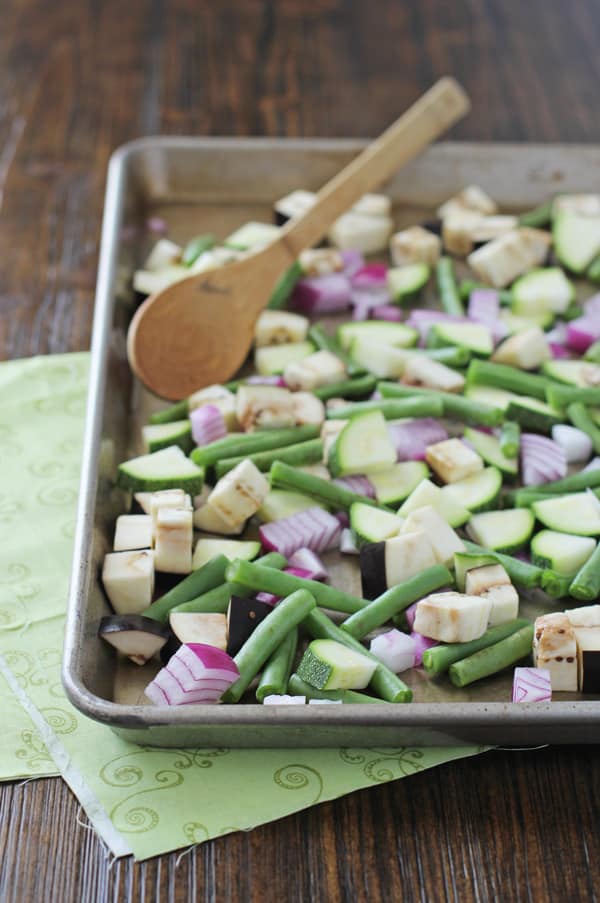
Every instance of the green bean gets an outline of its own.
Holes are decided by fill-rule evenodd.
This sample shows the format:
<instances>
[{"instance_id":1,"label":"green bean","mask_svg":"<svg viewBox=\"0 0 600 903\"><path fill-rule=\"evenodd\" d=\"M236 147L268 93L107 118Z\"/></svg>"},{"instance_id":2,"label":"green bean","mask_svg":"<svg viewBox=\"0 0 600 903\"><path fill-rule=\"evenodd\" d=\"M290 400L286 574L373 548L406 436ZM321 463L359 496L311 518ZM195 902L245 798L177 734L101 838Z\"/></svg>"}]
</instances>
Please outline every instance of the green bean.
<instances>
[{"instance_id":1,"label":"green bean","mask_svg":"<svg viewBox=\"0 0 600 903\"><path fill-rule=\"evenodd\" d=\"M304 589L310 592L321 606L350 614L360 610L367 604L366 600L351 595L343 591L322 583L308 579L298 577L292 574L284 573L252 563L235 559L228 567L226 573L226 579L230 582L239 583L253 590L268 592L278 596L285 596L299 589Z\"/></svg>"},{"instance_id":2,"label":"green bean","mask_svg":"<svg viewBox=\"0 0 600 903\"><path fill-rule=\"evenodd\" d=\"M465 658L502 640L511 635L521 628L527 626L530 622L525 619L516 619L490 628L479 638L468 642L448 644L441 644L430 648L424 651L422 658L424 670L430 674L441 674L447 672L452 664Z\"/></svg>"},{"instance_id":3,"label":"green bean","mask_svg":"<svg viewBox=\"0 0 600 903\"><path fill-rule=\"evenodd\" d=\"M475 543L465 540L466 550L492 556L496 560L504 567L512 581L524 587L529 588L538 587L541 585L543 569L529 563L505 554L489 550Z\"/></svg>"},{"instance_id":4,"label":"green bean","mask_svg":"<svg viewBox=\"0 0 600 903\"><path fill-rule=\"evenodd\" d=\"M142 612L143 616L166 622L170 611L176 606L195 598L204 593L217 587L225 581L225 571L230 563L228 558L224 555L217 555L200 568L187 576L175 586Z\"/></svg>"},{"instance_id":5,"label":"green bean","mask_svg":"<svg viewBox=\"0 0 600 903\"><path fill-rule=\"evenodd\" d=\"M593 343L587 350L584 355L585 360L593 363L600 364L600 340Z\"/></svg>"},{"instance_id":6,"label":"green bean","mask_svg":"<svg viewBox=\"0 0 600 903\"><path fill-rule=\"evenodd\" d=\"M483 283L468 279L461 281L458 288L460 297L463 302L468 301L472 292L478 289L490 290L490 286ZM512 301L512 292L509 290L496 290L501 303L505 305L510 305Z\"/></svg>"},{"instance_id":7,"label":"green bean","mask_svg":"<svg viewBox=\"0 0 600 903\"><path fill-rule=\"evenodd\" d=\"M572 302L568 307L561 315L563 320L570 321L578 318L583 315L583 310L582 306L576 303Z\"/></svg>"},{"instance_id":8,"label":"green bean","mask_svg":"<svg viewBox=\"0 0 600 903\"><path fill-rule=\"evenodd\" d=\"M584 404L578 401L568 405L567 410L567 414L572 424L577 428L583 431L591 438L595 452L600 455L600 429L596 424L588 412Z\"/></svg>"},{"instance_id":9,"label":"green bean","mask_svg":"<svg viewBox=\"0 0 600 903\"><path fill-rule=\"evenodd\" d=\"M396 383L382 381L377 384L377 389L384 398L404 398L424 395L437 398L441 402L443 410L443 416L449 419L456 419L471 425L498 426L503 422L504 416L503 410L451 393L446 393L419 387L407 386Z\"/></svg>"},{"instance_id":10,"label":"green bean","mask_svg":"<svg viewBox=\"0 0 600 903\"><path fill-rule=\"evenodd\" d=\"M590 557L580 569L572 580L569 590L570 595L577 599L590 602L596 600L600 595L600 542Z\"/></svg>"},{"instance_id":11,"label":"green bean","mask_svg":"<svg viewBox=\"0 0 600 903\"><path fill-rule=\"evenodd\" d=\"M187 267L191 267L201 254L213 248L215 244L215 239L213 235L209 234L203 234L192 238L186 245L182 253L182 264Z\"/></svg>"},{"instance_id":12,"label":"green bean","mask_svg":"<svg viewBox=\"0 0 600 903\"><path fill-rule=\"evenodd\" d=\"M568 595L573 576L568 576L560 573L549 568L543 570L541 586L544 591L553 598L562 598Z\"/></svg>"},{"instance_id":13,"label":"green bean","mask_svg":"<svg viewBox=\"0 0 600 903\"><path fill-rule=\"evenodd\" d=\"M423 396L409 398L356 402L334 408L327 413L328 419L348 419L359 414L371 411L380 411L387 420L395 419L421 417L443 417L443 405L440 398Z\"/></svg>"},{"instance_id":14,"label":"green bean","mask_svg":"<svg viewBox=\"0 0 600 903\"><path fill-rule=\"evenodd\" d=\"M593 259L586 272L586 277L591 281L595 283L600 282L600 255L599 255Z\"/></svg>"},{"instance_id":15,"label":"green bean","mask_svg":"<svg viewBox=\"0 0 600 903\"><path fill-rule=\"evenodd\" d=\"M566 408L570 403L579 402L590 405L600 405L600 388L591 388L562 385L556 384L549 384L546 391L546 399L549 405L555 408L560 409Z\"/></svg>"},{"instance_id":16,"label":"green bean","mask_svg":"<svg viewBox=\"0 0 600 903\"><path fill-rule=\"evenodd\" d=\"M232 595L247 597L251 595L252 590L240 584L226 582L205 593L173 607L170 612L203 612L226 613ZM278 570L285 568L288 560L277 552L271 552L256 560L256 564Z\"/></svg>"},{"instance_id":17,"label":"green bean","mask_svg":"<svg viewBox=\"0 0 600 903\"><path fill-rule=\"evenodd\" d=\"M218 480L236 466L248 458L261 471L268 471L274 461L279 460L291 465L301 466L322 461L323 453L323 441L319 439L314 439L304 442L273 449L268 451L258 452L249 455L225 458L216 462L215 467L215 473Z\"/></svg>"},{"instance_id":18,"label":"green bean","mask_svg":"<svg viewBox=\"0 0 600 903\"><path fill-rule=\"evenodd\" d=\"M309 699L318 699L340 701L343 703L364 704L383 704L384 700L355 691L351 690L319 690L302 680L297 673L295 673L290 676L288 683L287 692L292 695L302 695Z\"/></svg>"},{"instance_id":19,"label":"green bean","mask_svg":"<svg viewBox=\"0 0 600 903\"><path fill-rule=\"evenodd\" d=\"M314 608L304 620L302 625L314 639L331 639L374 660L378 663L369 685L376 694L388 702L399 703L409 703L412 698L412 692L400 678L389 669L357 640L339 628L320 609Z\"/></svg>"},{"instance_id":20,"label":"green bean","mask_svg":"<svg viewBox=\"0 0 600 903\"><path fill-rule=\"evenodd\" d=\"M503 454L509 458L513 458L518 455L520 447L520 439L521 429L520 424L514 421L506 420L502 425L500 437L500 448Z\"/></svg>"},{"instance_id":21,"label":"green bean","mask_svg":"<svg viewBox=\"0 0 600 903\"><path fill-rule=\"evenodd\" d=\"M505 493L505 507L519 507L517 508L531 507L536 501L543 501L551 498L555 498L557 494L550 492L546 492L542 489L524 488Z\"/></svg>"},{"instance_id":22,"label":"green bean","mask_svg":"<svg viewBox=\"0 0 600 903\"><path fill-rule=\"evenodd\" d=\"M449 674L452 684L458 687L463 687L476 681L496 673L516 663L530 654L532 645L534 628L531 624L520 629L506 638L493 645L481 650L466 658L453 663L449 669Z\"/></svg>"},{"instance_id":23,"label":"green bean","mask_svg":"<svg viewBox=\"0 0 600 903\"><path fill-rule=\"evenodd\" d=\"M539 490L527 489L518 490L512 497L515 503L519 501L519 507L524 507L523 500L527 498L528 493L540 492L546 495L552 495L563 494L582 491L588 488L600 487L600 469L595 469L584 472L580 472L569 476L562 479L544 484Z\"/></svg>"},{"instance_id":24,"label":"green bean","mask_svg":"<svg viewBox=\"0 0 600 903\"><path fill-rule=\"evenodd\" d=\"M267 306L270 309L280 309L284 307L296 284L303 275L300 265L296 260L289 269L282 274L275 286Z\"/></svg>"},{"instance_id":25,"label":"green bean","mask_svg":"<svg viewBox=\"0 0 600 903\"><path fill-rule=\"evenodd\" d=\"M316 388L313 394L323 401L336 397L345 398L360 398L370 394L374 390L376 383L376 378L371 375L366 375L345 380Z\"/></svg>"},{"instance_id":26,"label":"green bean","mask_svg":"<svg viewBox=\"0 0 600 903\"><path fill-rule=\"evenodd\" d=\"M418 600L439 588L453 584L453 578L448 569L441 564L437 564L426 569L402 583L389 589L358 612L351 616L342 623L341 629L357 639L361 639L372 630L383 624Z\"/></svg>"},{"instance_id":27,"label":"green bean","mask_svg":"<svg viewBox=\"0 0 600 903\"><path fill-rule=\"evenodd\" d=\"M295 626L284 638L279 646L272 654L266 663L256 690L256 698L261 704L265 697L272 694L282 695L286 693L289 678L291 673L298 642L298 630Z\"/></svg>"},{"instance_id":28,"label":"green bean","mask_svg":"<svg viewBox=\"0 0 600 903\"><path fill-rule=\"evenodd\" d=\"M427 357L431 358L450 367L458 368L465 367L469 364L472 355L469 349L463 346L447 346L447 347L423 349L415 354L423 354Z\"/></svg>"},{"instance_id":29,"label":"green bean","mask_svg":"<svg viewBox=\"0 0 600 903\"><path fill-rule=\"evenodd\" d=\"M436 274L437 284L441 306L446 313L457 316L464 316L464 307L458 292L454 271L454 267L452 259L448 257L442 256L436 264Z\"/></svg>"},{"instance_id":30,"label":"green bean","mask_svg":"<svg viewBox=\"0 0 600 903\"><path fill-rule=\"evenodd\" d=\"M467 384L472 385L488 385L542 400L546 400L546 392L549 382L545 377L528 373L511 366L491 362L473 358L467 371Z\"/></svg>"},{"instance_id":31,"label":"green bean","mask_svg":"<svg viewBox=\"0 0 600 903\"><path fill-rule=\"evenodd\" d=\"M152 424L160 424L173 422L187 418L189 412L188 399L186 398L168 407L154 413L150 415L149 422Z\"/></svg>"},{"instance_id":32,"label":"green bean","mask_svg":"<svg viewBox=\"0 0 600 903\"><path fill-rule=\"evenodd\" d=\"M519 225L529 227L540 228L549 225L552 220L552 209L553 201L549 200L535 208L520 215L518 218Z\"/></svg>"},{"instance_id":33,"label":"green bean","mask_svg":"<svg viewBox=\"0 0 600 903\"><path fill-rule=\"evenodd\" d=\"M314 598L306 589L300 589L285 598L261 621L236 655L234 661L238 668L240 676L228 689L222 697L224 702L238 702L241 697L255 676L293 628L298 626L306 616L317 605Z\"/></svg>"},{"instance_id":34,"label":"green bean","mask_svg":"<svg viewBox=\"0 0 600 903\"><path fill-rule=\"evenodd\" d=\"M359 502L386 510L374 500L351 491L342 486L296 469L278 460L270 467L270 487L301 492L338 510L343 509L347 511L354 502Z\"/></svg>"},{"instance_id":35,"label":"green bean","mask_svg":"<svg viewBox=\"0 0 600 903\"><path fill-rule=\"evenodd\" d=\"M322 323L315 323L310 326L308 334L309 339L314 343L317 349L329 351L338 357L345 365L347 370L350 375L357 375L365 373L365 368L355 363L345 350L342 348L335 338L327 333Z\"/></svg>"},{"instance_id":36,"label":"green bean","mask_svg":"<svg viewBox=\"0 0 600 903\"><path fill-rule=\"evenodd\" d=\"M246 457L250 454L270 450L274 447L286 446L317 438L319 434L319 427L311 425L307 425L284 429L263 430L234 436L229 436L193 450L191 457L194 462L208 467L215 465L220 459L242 456Z\"/></svg>"}]
</instances>

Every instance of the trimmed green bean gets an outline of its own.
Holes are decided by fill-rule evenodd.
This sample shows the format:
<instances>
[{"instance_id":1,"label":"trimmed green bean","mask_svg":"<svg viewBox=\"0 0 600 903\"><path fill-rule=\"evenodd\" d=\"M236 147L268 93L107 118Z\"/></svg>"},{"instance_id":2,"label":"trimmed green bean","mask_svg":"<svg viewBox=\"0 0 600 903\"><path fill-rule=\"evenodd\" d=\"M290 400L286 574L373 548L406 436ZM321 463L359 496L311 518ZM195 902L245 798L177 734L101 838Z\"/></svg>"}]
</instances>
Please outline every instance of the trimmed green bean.
<instances>
[{"instance_id":1,"label":"trimmed green bean","mask_svg":"<svg viewBox=\"0 0 600 903\"><path fill-rule=\"evenodd\" d=\"M409 703L412 699L412 692L401 679L382 663L358 641L335 625L326 614L319 609L315 607L304 620L302 625L314 639L331 639L374 660L378 663L369 685L376 694L388 702L397 703Z\"/></svg>"},{"instance_id":2,"label":"trimmed green bean","mask_svg":"<svg viewBox=\"0 0 600 903\"><path fill-rule=\"evenodd\" d=\"M520 215L518 218L519 225L536 228L540 228L549 225L552 220L552 209L553 201L549 200L535 208Z\"/></svg>"},{"instance_id":3,"label":"trimmed green bean","mask_svg":"<svg viewBox=\"0 0 600 903\"><path fill-rule=\"evenodd\" d=\"M184 266L191 267L199 257L203 253L214 247L215 243L215 239L213 235L209 234L204 234L193 237L186 245L183 250L181 259Z\"/></svg>"},{"instance_id":4,"label":"trimmed green bean","mask_svg":"<svg viewBox=\"0 0 600 903\"><path fill-rule=\"evenodd\" d=\"M518 455L520 447L520 441L521 429L520 424L514 421L507 420L502 425L500 437L500 448L503 454L509 458L513 458Z\"/></svg>"},{"instance_id":5,"label":"trimmed green bean","mask_svg":"<svg viewBox=\"0 0 600 903\"><path fill-rule=\"evenodd\" d=\"M226 572L226 578L229 582L242 584L253 590L268 592L278 596L286 596L300 589L304 589L310 592L321 606L350 614L354 613L367 605L367 601L351 595L326 584L284 573L249 562L237 560L229 565Z\"/></svg>"},{"instance_id":6,"label":"trimmed green bean","mask_svg":"<svg viewBox=\"0 0 600 903\"><path fill-rule=\"evenodd\" d=\"M170 612L190 612L195 613L199 612L222 613L226 612L232 595L247 597L251 595L252 590L245 586L230 582L226 582L197 597L173 607ZM264 567L280 570L287 566L287 559L279 553L270 552L255 561Z\"/></svg>"},{"instance_id":7,"label":"trimmed green bean","mask_svg":"<svg viewBox=\"0 0 600 903\"><path fill-rule=\"evenodd\" d=\"M367 375L345 380L319 387L314 390L313 394L323 401L336 397L345 398L360 398L370 394L375 389L376 378L368 373Z\"/></svg>"},{"instance_id":8,"label":"trimmed green bean","mask_svg":"<svg viewBox=\"0 0 600 903\"><path fill-rule=\"evenodd\" d=\"M298 630L296 626L285 637L266 663L260 678L259 684L256 690L256 698L261 704L265 697L273 694L282 695L287 692L288 681L292 670L298 642Z\"/></svg>"},{"instance_id":9,"label":"trimmed green bean","mask_svg":"<svg viewBox=\"0 0 600 903\"><path fill-rule=\"evenodd\" d=\"M188 399L186 398L168 407L154 413L150 415L149 422L152 424L161 424L173 422L187 418L189 412Z\"/></svg>"},{"instance_id":10,"label":"trimmed green bean","mask_svg":"<svg viewBox=\"0 0 600 903\"><path fill-rule=\"evenodd\" d=\"M442 308L449 314L457 316L464 316L464 307L459 294L454 272L454 267L452 259L443 255L436 264L436 277L439 296Z\"/></svg>"},{"instance_id":11,"label":"trimmed green bean","mask_svg":"<svg viewBox=\"0 0 600 903\"><path fill-rule=\"evenodd\" d=\"M471 425L498 426L503 422L504 414L502 409L474 401L461 395L456 395L423 388L382 381L377 384L377 389L384 398L405 398L423 395L436 398L441 402L443 410L443 416L449 419L456 419Z\"/></svg>"},{"instance_id":12,"label":"trimmed green bean","mask_svg":"<svg viewBox=\"0 0 600 903\"><path fill-rule=\"evenodd\" d=\"M600 283L600 254L592 261L588 268L586 272L586 277L591 281L595 283Z\"/></svg>"},{"instance_id":13,"label":"trimmed green bean","mask_svg":"<svg viewBox=\"0 0 600 903\"><path fill-rule=\"evenodd\" d=\"M590 602L600 598L600 542L598 544L590 557L580 569L572 580L569 590L570 595L577 599Z\"/></svg>"},{"instance_id":14,"label":"trimmed green bean","mask_svg":"<svg viewBox=\"0 0 600 903\"><path fill-rule=\"evenodd\" d=\"M511 635L521 628L527 626L530 622L525 619L516 619L508 622L491 627L479 638L468 642L448 644L442 644L429 648L423 652L422 660L425 671L430 674L441 674L447 672L452 664L463 659L504 639Z\"/></svg>"},{"instance_id":15,"label":"trimmed green bean","mask_svg":"<svg viewBox=\"0 0 600 903\"><path fill-rule=\"evenodd\" d=\"M595 469L584 472L580 472L556 481L543 484L538 490L530 489L525 489L517 490L512 497L515 503L519 500L527 498L527 493L539 492L548 495L555 495L582 491L588 488L600 487L600 469ZM522 502L519 507L524 506Z\"/></svg>"},{"instance_id":16,"label":"trimmed green bean","mask_svg":"<svg viewBox=\"0 0 600 903\"><path fill-rule=\"evenodd\" d=\"M319 439L313 439L305 442L286 446L267 451L223 459L216 462L215 467L216 478L219 479L248 457L260 471L268 471L274 461L279 460L291 465L301 466L322 461L323 453L323 441Z\"/></svg>"},{"instance_id":17,"label":"trimmed green bean","mask_svg":"<svg viewBox=\"0 0 600 903\"><path fill-rule=\"evenodd\" d=\"M463 346L449 346L447 347L422 349L420 352L415 351L415 354L421 353L428 357L433 359L450 367L459 368L466 367L469 363L472 356L470 350Z\"/></svg>"},{"instance_id":18,"label":"trimmed green bean","mask_svg":"<svg viewBox=\"0 0 600 903\"><path fill-rule=\"evenodd\" d=\"M246 457L251 454L270 450L274 447L284 447L319 437L319 426L306 425L284 429L263 430L234 436L229 436L193 450L191 454L192 460L197 464L209 467L214 465L221 459L241 456Z\"/></svg>"},{"instance_id":19,"label":"trimmed green bean","mask_svg":"<svg viewBox=\"0 0 600 903\"><path fill-rule=\"evenodd\" d=\"M529 563L505 554L490 550L470 541L464 540L467 550L492 556L504 567L512 581L524 587L529 588L538 587L541 585L543 569Z\"/></svg>"},{"instance_id":20,"label":"trimmed green bean","mask_svg":"<svg viewBox=\"0 0 600 903\"><path fill-rule=\"evenodd\" d=\"M507 668L529 655L531 651L534 628L533 623L520 629L506 638L459 661L453 663L449 669L449 674L452 684L458 687L463 687Z\"/></svg>"},{"instance_id":21,"label":"trimmed green bean","mask_svg":"<svg viewBox=\"0 0 600 903\"><path fill-rule=\"evenodd\" d=\"M329 351L338 357L345 364L347 371L350 375L357 375L365 373L365 368L355 363L345 350L340 346L335 337L331 336L325 329L323 323L315 323L310 326L308 333L308 338L314 343L318 350L325 350Z\"/></svg>"},{"instance_id":22,"label":"trimmed green bean","mask_svg":"<svg viewBox=\"0 0 600 903\"><path fill-rule=\"evenodd\" d=\"M583 431L591 438L595 452L600 455L600 429L596 424L588 412L585 406L582 402L573 402L567 406L567 414L572 424L577 428Z\"/></svg>"},{"instance_id":23,"label":"trimmed green bean","mask_svg":"<svg viewBox=\"0 0 600 903\"><path fill-rule=\"evenodd\" d=\"M372 630L383 624L418 600L441 587L454 584L453 578L448 569L440 564L425 569L415 576L396 586L390 588L360 611L354 614L343 622L340 629L357 639L361 639Z\"/></svg>"},{"instance_id":24,"label":"trimmed green bean","mask_svg":"<svg viewBox=\"0 0 600 903\"><path fill-rule=\"evenodd\" d=\"M571 303L565 311L561 315L563 320L570 321L578 318L583 315L583 310L582 306L576 303Z\"/></svg>"},{"instance_id":25,"label":"trimmed green bean","mask_svg":"<svg viewBox=\"0 0 600 903\"><path fill-rule=\"evenodd\" d=\"M306 616L317 605L314 598L306 589L300 589L285 598L261 621L236 655L234 661L238 668L240 676L228 689L222 697L224 702L233 703L239 700L255 676L279 646L291 630L299 625Z\"/></svg>"},{"instance_id":26,"label":"trimmed green bean","mask_svg":"<svg viewBox=\"0 0 600 903\"><path fill-rule=\"evenodd\" d=\"M291 695L295 695L304 696L308 699L318 699L340 701L343 703L364 704L384 704L384 700L366 694L351 690L319 690L302 680L297 673L293 673L290 677L288 683L287 692Z\"/></svg>"},{"instance_id":27,"label":"trimmed green bean","mask_svg":"<svg viewBox=\"0 0 600 903\"><path fill-rule=\"evenodd\" d=\"M282 274L275 286L267 306L270 309L280 309L284 307L296 284L302 276L303 273L299 263L296 260L289 269Z\"/></svg>"},{"instance_id":28,"label":"trimmed green bean","mask_svg":"<svg viewBox=\"0 0 600 903\"><path fill-rule=\"evenodd\" d=\"M546 392L549 382L545 377L525 372L514 367L474 358L469 365L467 372L467 385L488 385L542 400L546 400Z\"/></svg>"},{"instance_id":29,"label":"trimmed green bean","mask_svg":"<svg viewBox=\"0 0 600 903\"><path fill-rule=\"evenodd\" d=\"M338 510L343 509L347 511L354 502L359 502L386 510L384 506L380 505L374 500L351 491L342 486L296 469L280 461L276 461L270 468L270 487L301 492Z\"/></svg>"},{"instance_id":30,"label":"trimmed green bean","mask_svg":"<svg viewBox=\"0 0 600 903\"><path fill-rule=\"evenodd\" d=\"M546 392L546 399L549 405L558 409L564 409L570 404L576 402L581 402L588 405L600 405L600 388L591 388L562 385L553 383L548 385Z\"/></svg>"},{"instance_id":31,"label":"trimmed green bean","mask_svg":"<svg viewBox=\"0 0 600 903\"><path fill-rule=\"evenodd\" d=\"M592 363L600 364L600 340L593 343L587 350L584 355L584 359Z\"/></svg>"},{"instance_id":32,"label":"trimmed green bean","mask_svg":"<svg viewBox=\"0 0 600 903\"><path fill-rule=\"evenodd\" d=\"M159 621L166 622L170 612L174 607L197 597L221 585L225 580L225 571L230 563L228 558L224 555L217 555L200 568L194 571L143 611L142 615Z\"/></svg>"},{"instance_id":33,"label":"trimmed green bean","mask_svg":"<svg viewBox=\"0 0 600 903\"><path fill-rule=\"evenodd\" d=\"M440 398L424 396L408 398L357 402L337 407L327 412L328 419L348 419L359 414L371 411L380 411L387 420L418 417L443 417L443 405Z\"/></svg>"},{"instance_id":34,"label":"trimmed green bean","mask_svg":"<svg viewBox=\"0 0 600 903\"><path fill-rule=\"evenodd\" d=\"M569 595L569 591L572 580L572 576L567 576L552 569L548 568L543 570L541 586L544 591L553 598L559 599Z\"/></svg>"}]
</instances>

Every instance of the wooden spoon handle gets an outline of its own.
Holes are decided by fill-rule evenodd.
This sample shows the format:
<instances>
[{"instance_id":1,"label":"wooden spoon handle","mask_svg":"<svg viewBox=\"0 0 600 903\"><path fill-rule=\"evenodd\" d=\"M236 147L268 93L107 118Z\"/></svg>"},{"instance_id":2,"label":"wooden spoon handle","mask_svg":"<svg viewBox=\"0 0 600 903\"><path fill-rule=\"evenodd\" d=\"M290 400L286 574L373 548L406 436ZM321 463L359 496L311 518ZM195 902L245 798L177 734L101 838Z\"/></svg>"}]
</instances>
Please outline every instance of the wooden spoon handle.
<instances>
[{"instance_id":1,"label":"wooden spoon handle","mask_svg":"<svg viewBox=\"0 0 600 903\"><path fill-rule=\"evenodd\" d=\"M439 80L377 139L320 190L315 203L306 213L283 228L277 243L281 243L294 259L305 249L319 241L337 218L347 211L366 193L379 186L393 175L396 171L469 111L470 104L466 93L453 78L446 77Z\"/></svg>"}]
</instances>

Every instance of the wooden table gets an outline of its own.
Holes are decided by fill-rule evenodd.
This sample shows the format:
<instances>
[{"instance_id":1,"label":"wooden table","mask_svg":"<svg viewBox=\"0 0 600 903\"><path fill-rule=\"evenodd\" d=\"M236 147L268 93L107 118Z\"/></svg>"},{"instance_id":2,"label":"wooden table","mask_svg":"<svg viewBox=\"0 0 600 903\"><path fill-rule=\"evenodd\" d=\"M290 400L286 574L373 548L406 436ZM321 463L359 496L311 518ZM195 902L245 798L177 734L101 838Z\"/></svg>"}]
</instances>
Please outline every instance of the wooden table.
<instances>
[{"instance_id":1,"label":"wooden table","mask_svg":"<svg viewBox=\"0 0 600 903\"><path fill-rule=\"evenodd\" d=\"M120 143L147 133L218 135L367 136L376 134L439 75L451 72L463 82L473 99L474 113L455 130L454 137L484 140L599 141L600 7L596 0L529 0L525 4L503 0L412 0L310 0L89 0L3 0L0 31L0 347L6 358L87 348L89 341L103 185L108 155ZM531 751L497 751L384 786L378 786L255 830L204 844L176 864L175 854L137 865L124 859L110 868L99 840L77 822L78 804L64 783L54 779L0 788L0 901L254 900L316 901L393 900L543 900L561 892L562 899L595 901L599 856L600 767L593 748L567 747Z\"/></svg>"}]
</instances>

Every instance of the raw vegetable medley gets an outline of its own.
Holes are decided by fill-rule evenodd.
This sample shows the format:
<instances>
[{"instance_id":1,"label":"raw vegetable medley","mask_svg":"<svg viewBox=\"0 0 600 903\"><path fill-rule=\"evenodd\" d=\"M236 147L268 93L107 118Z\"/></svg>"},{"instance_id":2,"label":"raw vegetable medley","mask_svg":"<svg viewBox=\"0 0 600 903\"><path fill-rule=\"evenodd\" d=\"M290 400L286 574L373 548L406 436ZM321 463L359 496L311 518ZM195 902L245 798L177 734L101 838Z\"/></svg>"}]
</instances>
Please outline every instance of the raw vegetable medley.
<instances>
[{"instance_id":1,"label":"raw vegetable medley","mask_svg":"<svg viewBox=\"0 0 600 903\"><path fill-rule=\"evenodd\" d=\"M548 701L553 691L600 692L600 604L600 546L600 391L600 295L591 296L590 284L600 281L600 195L563 195L520 217L502 214L483 190L471 185L441 206L437 223L394 231L387 197L369 194L333 225L328 245L305 252L281 280L255 329L254 375L226 385L211 386L154 415L142 431L148 453L120 464L117 484L134 497L131 512L117 518L113 551L105 556L102 580L115 614L102 619L99 635L139 665L161 656L145 694L156 705L253 701L268 704L411 702L412 692L399 675L414 667L460 688L514 666L514 702ZM183 248L161 237L133 281L139 293L149 293L191 273L223 264L271 239L281 223L313 203L312 193L298 190L275 204L276 225L248 222L218 247L211 236L197 236ZM333 548L353 558L362 580L361 598L331 584L319 554ZM520 594L535 588L545 591L548 612L532 623L519 615ZM419 307L419 294L433 281L440 310ZM341 313L335 333L314 318ZM388 250L392 264L365 262L364 257ZM154 575L169 575L170 589L157 594Z\"/></svg>"}]
</instances>

